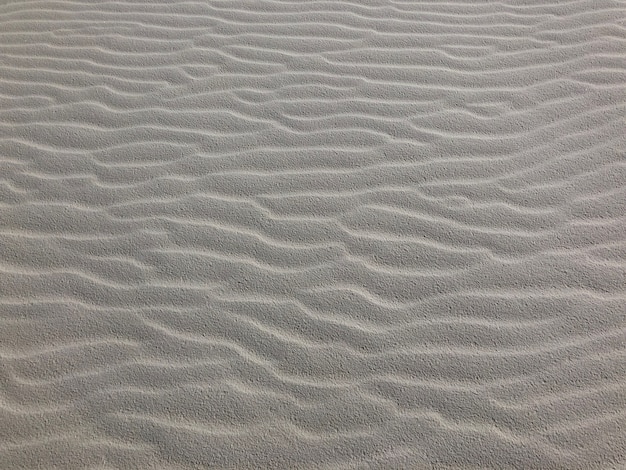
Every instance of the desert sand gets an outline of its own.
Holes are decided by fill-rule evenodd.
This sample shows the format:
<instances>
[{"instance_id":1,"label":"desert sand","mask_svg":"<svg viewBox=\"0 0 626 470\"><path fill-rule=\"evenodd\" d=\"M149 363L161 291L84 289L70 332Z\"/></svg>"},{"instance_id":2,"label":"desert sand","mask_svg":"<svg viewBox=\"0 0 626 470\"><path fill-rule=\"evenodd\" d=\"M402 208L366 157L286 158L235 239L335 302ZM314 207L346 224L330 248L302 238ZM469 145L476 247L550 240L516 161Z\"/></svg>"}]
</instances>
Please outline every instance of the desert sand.
<instances>
[{"instance_id":1,"label":"desert sand","mask_svg":"<svg viewBox=\"0 0 626 470\"><path fill-rule=\"evenodd\" d=\"M615 0L428 0L0 1L0 469L617 469L626 467L626 3Z\"/></svg>"}]
</instances>

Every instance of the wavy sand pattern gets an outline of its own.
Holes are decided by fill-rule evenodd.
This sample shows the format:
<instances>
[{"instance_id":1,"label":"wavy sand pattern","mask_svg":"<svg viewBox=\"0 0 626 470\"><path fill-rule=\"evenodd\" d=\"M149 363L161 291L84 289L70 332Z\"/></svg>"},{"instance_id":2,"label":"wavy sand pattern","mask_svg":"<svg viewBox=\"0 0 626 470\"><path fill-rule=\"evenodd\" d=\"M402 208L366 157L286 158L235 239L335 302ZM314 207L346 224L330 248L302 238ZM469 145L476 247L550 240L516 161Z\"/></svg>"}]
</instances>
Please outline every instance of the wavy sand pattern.
<instances>
[{"instance_id":1,"label":"wavy sand pattern","mask_svg":"<svg viewBox=\"0 0 626 470\"><path fill-rule=\"evenodd\" d=\"M613 0L521 1L296 0L116 1L0 1L0 468L425 469L429 468L604 469L626 466L626 261L625 2Z\"/></svg>"}]
</instances>

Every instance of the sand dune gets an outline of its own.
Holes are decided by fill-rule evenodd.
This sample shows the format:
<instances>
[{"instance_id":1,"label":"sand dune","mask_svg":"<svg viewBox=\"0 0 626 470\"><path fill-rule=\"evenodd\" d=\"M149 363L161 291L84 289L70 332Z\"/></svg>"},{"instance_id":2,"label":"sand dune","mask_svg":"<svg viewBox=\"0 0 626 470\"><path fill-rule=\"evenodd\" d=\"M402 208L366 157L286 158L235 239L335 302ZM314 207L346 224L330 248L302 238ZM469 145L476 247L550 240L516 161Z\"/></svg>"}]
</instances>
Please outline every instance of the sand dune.
<instances>
[{"instance_id":1,"label":"sand dune","mask_svg":"<svg viewBox=\"0 0 626 470\"><path fill-rule=\"evenodd\" d=\"M626 262L625 3L617 0L427 1L390 0L0 1L0 468L439 469L612 469L626 466Z\"/></svg>"}]
</instances>

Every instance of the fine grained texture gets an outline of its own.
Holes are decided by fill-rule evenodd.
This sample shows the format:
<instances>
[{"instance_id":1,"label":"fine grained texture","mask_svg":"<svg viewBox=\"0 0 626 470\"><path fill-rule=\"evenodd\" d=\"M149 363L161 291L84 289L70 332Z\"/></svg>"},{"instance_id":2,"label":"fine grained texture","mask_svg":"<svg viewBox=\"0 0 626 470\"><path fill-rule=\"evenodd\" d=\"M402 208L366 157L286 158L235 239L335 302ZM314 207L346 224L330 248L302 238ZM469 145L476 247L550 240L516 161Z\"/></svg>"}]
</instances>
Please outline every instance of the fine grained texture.
<instances>
[{"instance_id":1,"label":"fine grained texture","mask_svg":"<svg viewBox=\"0 0 626 470\"><path fill-rule=\"evenodd\" d=\"M0 469L127 469L206 468L229 469L612 469L626 466L626 261L625 2L614 0L395 0L0 1Z\"/></svg>"}]
</instances>

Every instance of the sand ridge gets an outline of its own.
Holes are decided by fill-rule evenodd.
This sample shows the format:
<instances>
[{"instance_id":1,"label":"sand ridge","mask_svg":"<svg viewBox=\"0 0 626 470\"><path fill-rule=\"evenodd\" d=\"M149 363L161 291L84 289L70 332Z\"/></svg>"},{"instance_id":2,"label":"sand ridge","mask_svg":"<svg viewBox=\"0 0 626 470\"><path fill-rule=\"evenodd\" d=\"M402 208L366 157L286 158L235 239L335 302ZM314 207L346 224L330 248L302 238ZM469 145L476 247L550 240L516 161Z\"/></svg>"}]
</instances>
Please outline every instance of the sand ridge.
<instances>
[{"instance_id":1,"label":"sand ridge","mask_svg":"<svg viewBox=\"0 0 626 470\"><path fill-rule=\"evenodd\" d=\"M608 469L626 465L626 271L625 4L619 0L427 1L390 0L0 1L0 468L437 469Z\"/></svg>"}]
</instances>

